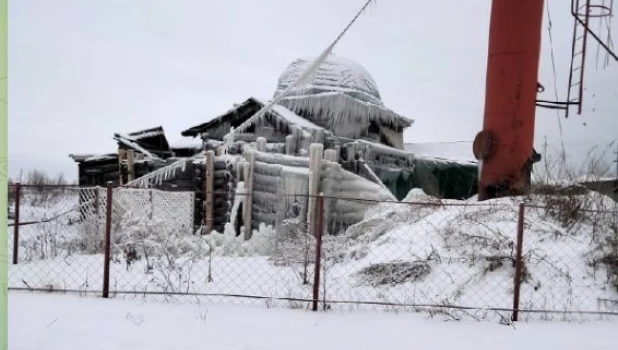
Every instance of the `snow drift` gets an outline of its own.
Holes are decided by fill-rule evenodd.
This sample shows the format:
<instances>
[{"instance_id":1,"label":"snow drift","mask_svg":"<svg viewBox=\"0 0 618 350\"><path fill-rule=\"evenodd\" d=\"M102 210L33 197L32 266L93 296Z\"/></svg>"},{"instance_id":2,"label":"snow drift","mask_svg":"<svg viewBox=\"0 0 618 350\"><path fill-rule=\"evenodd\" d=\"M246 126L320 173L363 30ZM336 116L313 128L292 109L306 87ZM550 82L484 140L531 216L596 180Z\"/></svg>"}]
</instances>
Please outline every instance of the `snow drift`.
<instances>
[{"instance_id":1,"label":"snow drift","mask_svg":"<svg viewBox=\"0 0 618 350\"><path fill-rule=\"evenodd\" d=\"M617 207L615 203L597 194L588 194L575 199L580 203L589 203L588 207L599 211L580 210L577 222L566 220L564 211L552 207L552 199L543 197L521 198L504 198L481 203L461 201L440 201L426 197L420 190L413 190L402 203L380 204L370 209L363 221L348 228L345 236L349 247L344 262L333 264L329 274L330 285L325 286L329 300L348 300L381 301L398 304L446 306L453 305L480 308L512 308L512 303L517 222L519 202L525 201L529 207L525 215L524 268L520 308L532 310L617 312L618 287L616 258L618 231L616 212L608 210Z\"/></svg>"}]
</instances>

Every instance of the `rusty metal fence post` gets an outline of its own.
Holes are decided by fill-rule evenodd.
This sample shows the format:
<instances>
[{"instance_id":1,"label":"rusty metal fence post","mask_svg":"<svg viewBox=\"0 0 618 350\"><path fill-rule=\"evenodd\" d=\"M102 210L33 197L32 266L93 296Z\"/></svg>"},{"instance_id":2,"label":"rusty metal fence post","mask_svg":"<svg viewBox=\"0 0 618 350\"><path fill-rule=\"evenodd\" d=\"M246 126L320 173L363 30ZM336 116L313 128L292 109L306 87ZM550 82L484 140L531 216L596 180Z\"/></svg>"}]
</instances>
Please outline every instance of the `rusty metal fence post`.
<instances>
[{"instance_id":1,"label":"rusty metal fence post","mask_svg":"<svg viewBox=\"0 0 618 350\"><path fill-rule=\"evenodd\" d=\"M103 287L102 294L103 298L108 298L109 296L110 265L111 240L112 208L112 196L113 190L111 182L108 182L107 187L106 217L105 235L104 244L104 264L103 283Z\"/></svg>"},{"instance_id":2,"label":"rusty metal fence post","mask_svg":"<svg viewBox=\"0 0 618 350\"><path fill-rule=\"evenodd\" d=\"M524 227L525 207L525 203L520 203L519 207L518 224L517 235L516 250L516 254L514 283L513 302L513 306L512 321L518 321L518 317L520 300L520 295L521 279L523 268L523 245Z\"/></svg>"},{"instance_id":3,"label":"rusty metal fence post","mask_svg":"<svg viewBox=\"0 0 618 350\"><path fill-rule=\"evenodd\" d=\"M13 250L13 259L12 264L17 265L18 264L19 244L19 237L20 215L20 205L21 189L21 185L19 182L15 184L15 202L14 215Z\"/></svg>"},{"instance_id":4,"label":"rusty metal fence post","mask_svg":"<svg viewBox=\"0 0 618 350\"><path fill-rule=\"evenodd\" d=\"M323 222L324 199L323 194L320 193L316 200L317 218L315 222L316 241L315 264L314 276L313 289L313 301L312 310L317 312L318 308L319 294L320 284L321 258L322 248L322 239L324 223Z\"/></svg>"}]
</instances>

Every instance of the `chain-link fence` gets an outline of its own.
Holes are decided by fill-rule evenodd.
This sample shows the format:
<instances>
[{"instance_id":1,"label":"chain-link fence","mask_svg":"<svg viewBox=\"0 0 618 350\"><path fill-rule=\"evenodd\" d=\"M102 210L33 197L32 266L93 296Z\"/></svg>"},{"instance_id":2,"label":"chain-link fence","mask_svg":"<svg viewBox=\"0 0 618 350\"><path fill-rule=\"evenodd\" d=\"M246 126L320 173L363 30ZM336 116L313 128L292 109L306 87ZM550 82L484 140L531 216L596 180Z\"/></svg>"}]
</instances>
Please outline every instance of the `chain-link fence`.
<instances>
[{"instance_id":1,"label":"chain-link fence","mask_svg":"<svg viewBox=\"0 0 618 350\"><path fill-rule=\"evenodd\" d=\"M618 214L616 203L601 196L540 196L514 199L506 198L484 202L441 200L413 193L401 202L319 196L310 201L301 195L281 194L274 209L240 191L230 207L230 221L222 232L210 232L195 226L195 196L194 192L164 191L152 189L13 186L9 192L9 289L15 289L94 293L110 297L194 296L216 302L314 309L376 309L388 311L419 311L454 319L465 317L480 319L495 318L508 322L512 319L578 319L618 315ZM314 205L315 215L308 217L301 215L303 205ZM360 209L365 210L363 221L352 223L348 212L358 216ZM268 218L276 225L254 225L256 218ZM249 211L251 230L243 223Z\"/></svg>"},{"instance_id":2,"label":"chain-link fence","mask_svg":"<svg viewBox=\"0 0 618 350\"><path fill-rule=\"evenodd\" d=\"M379 203L371 208L362 222L348 227L342 234L325 236L323 253L323 280L321 287L325 307L346 305L351 308L357 308L364 304L388 310L402 308L413 310L429 310L440 313L449 313L452 306L480 309L495 308L512 309L513 270L512 262L516 259L513 245L517 230L517 213L507 206L471 204L464 205L437 201L418 202L413 201L402 203ZM353 208L359 200L345 200ZM336 222L328 224L338 226Z\"/></svg>"},{"instance_id":3,"label":"chain-link fence","mask_svg":"<svg viewBox=\"0 0 618 350\"><path fill-rule=\"evenodd\" d=\"M8 254L10 266L8 273L8 284L10 288L54 291L61 290L100 293L101 289L103 256L100 254L104 243L102 225L105 221L104 207L99 207L96 189L65 186L23 186L12 186L9 190L9 201Z\"/></svg>"},{"instance_id":4,"label":"chain-link fence","mask_svg":"<svg viewBox=\"0 0 618 350\"><path fill-rule=\"evenodd\" d=\"M525 205L525 213L523 245L520 308L530 310L538 310L537 315L544 319L561 319L573 312L586 314L618 312L618 204L606 197L598 195L586 196L544 196L541 200ZM543 310L558 311L557 315ZM523 314L524 319L531 315Z\"/></svg>"}]
</instances>

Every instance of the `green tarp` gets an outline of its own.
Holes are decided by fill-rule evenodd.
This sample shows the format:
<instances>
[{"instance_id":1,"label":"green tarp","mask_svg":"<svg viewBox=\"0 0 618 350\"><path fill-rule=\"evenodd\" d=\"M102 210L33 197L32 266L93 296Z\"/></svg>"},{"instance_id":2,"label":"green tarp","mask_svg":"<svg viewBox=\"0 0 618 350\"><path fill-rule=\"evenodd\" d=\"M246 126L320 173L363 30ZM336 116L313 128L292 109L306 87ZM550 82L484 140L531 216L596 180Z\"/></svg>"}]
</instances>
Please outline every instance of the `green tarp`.
<instances>
[{"instance_id":1,"label":"green tarp","mask_svg":"<svg viewBox=\"0 0 618 350\"><path fill-rule=\"evenodd\" d=\"M477 193L478 187L478 169L476 163L457 162L439 159L423 158L417 158L414 162L414 170L391 168L380 165L372 165L371 168L375 173L390 190L394 194L398 200L402 200L413 188L423 189L425 193L439 198L450 199L467 199Z\"/></svg>"}]
</instances>

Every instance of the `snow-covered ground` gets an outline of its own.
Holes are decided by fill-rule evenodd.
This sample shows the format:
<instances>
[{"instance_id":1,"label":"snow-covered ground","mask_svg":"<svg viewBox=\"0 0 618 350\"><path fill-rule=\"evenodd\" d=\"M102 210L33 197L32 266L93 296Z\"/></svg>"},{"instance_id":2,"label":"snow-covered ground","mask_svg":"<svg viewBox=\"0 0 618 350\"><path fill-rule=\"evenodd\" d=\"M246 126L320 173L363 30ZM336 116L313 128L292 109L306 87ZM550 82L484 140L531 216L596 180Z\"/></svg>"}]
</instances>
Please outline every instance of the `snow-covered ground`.
<instances>
[{"instance_id":1,"label":"snow-covered ground","mask_svg":"<svg viewBox=\"0 0 618 350\"><path fill-rule=\"evenodd\" d=\"M615 229L617 213L605 210L616 208L616 204L604 196L593 194L578 197L559 199L567 203L549 204L552 199L535 197L529 198L502 198L481 204L470 201L437 201L414 189L404 201L421 203L417 205L383 203L370 209L362 222L348 229L346 235L354 240L349 260L334 266L330 272L332 283L352 277L373 285L383 300L419 304L458 305L480 307L509 308L512 301L514 271L513 260L516 239L519 201L544 208L528 208L525 215L523 251L525 266L521 295L521 308L538 310L617 312L618 290L615 279L605 265L596 263L612 255L618 233ZM573 205L570 201L591 210L604 210L592 213L582 213L572 222L568 222L565 206ZM555 213L545 210L551 205L555 206ZM433 202L440 207L422 205Z\"/></svg>"},{"instance_id":2,"label":"snow-covered ground","mask_svg":"<svg viewBox=\"0 0 618 350\"><path fill-rule=\"evenodd\" d=\"M418 314L323 312L296 310L215 306L192 303L160 303L46 294L25 292L9 292L9 350L36 349L59 350L82 349L129 349L133 350L184 349L253 349L321 349L453 349L467 350L524 349L599 350L616 348L615 338L616 322L590 322L581 324L564 322L546 323L518 323L514 325L503 325L493 322L476 321L446 322L438 316L430 319Z\"/></svg>"}]
</instances>

